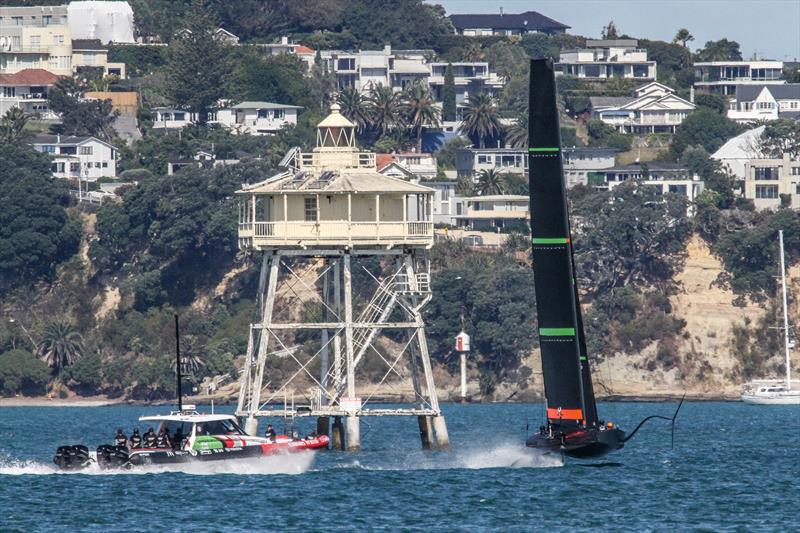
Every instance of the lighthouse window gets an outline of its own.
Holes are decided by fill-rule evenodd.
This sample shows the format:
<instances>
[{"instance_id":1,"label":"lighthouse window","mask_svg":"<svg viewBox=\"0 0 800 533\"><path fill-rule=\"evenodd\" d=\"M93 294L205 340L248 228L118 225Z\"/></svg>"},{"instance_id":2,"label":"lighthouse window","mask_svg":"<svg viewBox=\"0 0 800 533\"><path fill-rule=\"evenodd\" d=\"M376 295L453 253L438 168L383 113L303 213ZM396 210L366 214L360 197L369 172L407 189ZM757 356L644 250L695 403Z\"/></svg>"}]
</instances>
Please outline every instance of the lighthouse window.
<instances>
[{"instance_id":1,"label":"lighthouse window","mask_svg":"<svg viewBox=\"0 0 800 533\"><path fill-rule=\"evenodd\" d=\"M305 221L310 222L317 222L317 202L316 197L308 197L304 199L304 203Z\"/></svg>"}]
</instances>

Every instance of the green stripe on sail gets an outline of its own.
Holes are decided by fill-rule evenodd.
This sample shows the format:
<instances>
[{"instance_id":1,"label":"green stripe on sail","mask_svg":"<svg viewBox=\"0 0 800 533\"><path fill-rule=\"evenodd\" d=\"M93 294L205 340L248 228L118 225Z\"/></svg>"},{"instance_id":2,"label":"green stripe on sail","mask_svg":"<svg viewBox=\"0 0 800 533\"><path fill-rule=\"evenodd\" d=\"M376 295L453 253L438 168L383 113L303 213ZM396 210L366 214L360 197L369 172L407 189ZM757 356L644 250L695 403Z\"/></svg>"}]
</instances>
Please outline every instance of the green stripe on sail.
<instances>
[{"instance_id":1,"label":"green stripe on sail","mask_svg":"<svg viewBox=\"0 0 800 533\"><path fill-rule=\"evenodd\" d=\"M575 336L575 329L570 327L571 328L540 328L539 331L540 336Z\"/></svg>"},{"instance_id":2,"label":"green stripe on sail","mask_svg":"<svg viewBox=\"0 0 800 533\"><path fill-rule=\"evenodd\" d=\"M569 238L550 238L534 237L531 239L533 244L566 244L569 242Z\"/></svg>"},{"instance_id":3,"label":"green stripe on sail","mask_svg":"<svg viewBox=\"0 0 800 533\"><path fill-rule=\"evenodd\" d=\"M530 147L528 152L556 152L560 151L560 148L556 147Z\"/></svg>"}]
</instances>

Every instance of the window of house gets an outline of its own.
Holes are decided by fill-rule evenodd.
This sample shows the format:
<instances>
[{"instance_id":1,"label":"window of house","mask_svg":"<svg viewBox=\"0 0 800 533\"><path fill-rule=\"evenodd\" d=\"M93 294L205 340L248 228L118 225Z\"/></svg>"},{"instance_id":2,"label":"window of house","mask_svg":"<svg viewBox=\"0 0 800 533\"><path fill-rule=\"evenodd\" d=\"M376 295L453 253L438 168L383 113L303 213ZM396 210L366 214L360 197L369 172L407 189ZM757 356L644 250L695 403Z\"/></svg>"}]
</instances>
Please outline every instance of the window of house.
<instances>
[{"instance_id":1,"label":"window of house","mask_svg":"<svg viewBox=\"0 0 800 533\"><path fill-rule=\"evenodd\" d=\"M799 195L800 195L800 184L796 184L796 194Z\"/></svg>"},{"instance_id":2,"label":"window of house","mask_svg":"<svg viewBox=\"0 0 800 533\"><path fill-rule=\"evenodd\" d=\"M449 188L446 187L441 190L441 197L442 201L446 201L450 199L451 192Z\"/></svg>"},{"instance_id":3,"label":"window of house","mask_svg":"<svg viewBox=\"0 0 800 533\"><path fill-rule=\"evenodd\" d=\"M273 115L275 119L283 119L284 117L284 110L278 109L277 109L273 111Z\"/></svg>"},{"instance_id":4,"label":"window of house","mask_svg":"<svg viewBox=\"0 0 800 533\"><path fill-rule=\"evenodd\" d=\"M76 173L80 172L80 163L76 162L71 162L70 165L70 172L72 173Z\"/></svg>"},{"instance_id":5,"label":"window of house","mask_svg":"<svg viewBox=\"0 0 800 533\"><path fill-rule=\"evenodd\" d=\"M101 162L95 162L94 167L97 168L101 168Z\"/></svg>"},{"instance_id":6,"label":"window of house","mask_svg":"<svg viewBox=\"0 0 800 533\"><path fill-rule=\"evenodd\" d=\"M596 78L600 76L600 65L586 65L584 68L585 77L592 77Z\"/></svg>"},{"instance_id":7,"label":"window of house","mask_svg":"<svg viewBox=\"0 0 800 533\"><path fill-rule=\"evenodd\" d=\"M16 88L14 87L3 87L3 96L7 98L12 98L16 96L15 91L16 93Z\"/></svg>"},{"instance_id":8,"label":"window of house","mask_svg":"<svg viewBox=\"0 0 800 533\"><path fill-rule=\"evenodd\" d=\"M45 153L52 153L52 154L56 153L56 146L54 145L43 145L41 151Z\"/></svg>"},{"instance_id":9,"label":"window of house","mask_svg":"<svg viewBox=\"0 0 800 533\"><path fill-rule=\"evenodd\" d=\"M755 167L755 180L779 180L779 169L776 167Z\"/></svg>"},{"instance_id":10,"label":"window of house","mask_svg":"<svg viewBox=\"0 0 800 533\"><path fill-rule=\"evenodd\" d=\"M671 193L677 194L686 195L687 191L687 186L685 185L679 185L671 184L673 185L668 185L668 191Z\"/></svg>"},{"instance_id":11,"label":"window of house","mask_svg":"<svg viewBox=\"0 0 800 533\"><path fill-rule=\"evenodd\" d=\"M756 185L755 190L755 197L758 199L776 199L779 197L777 185Z\"/></svg>"},{"instance_id":12,"label":"window of house","mask_svg":"<svg viewBox=\"0 0 800 533\"><path fill-rule=\"evenodd\" d=\"M337 60L337 70L355 70L355 58L343 58Z\"/></svg>"},{"instance_id":13,"label":"window of house","mask_svg":"<svg viewBox=\"0 0 800 533\"><path fill-rule=\"evenodd\" d=\"M52 16L48 15L43 15L42 20L43 25L46 26L52 24Z\"/></svg>"},{"instance_id":14,"label":"window of house","mask_svg":"<svg viewBox=\"0 0 800 533\"><path fill-rule=\"evenodd\" d=\"M488 164L492 162L492 156L488 155L478 155L478 164Z\"/></svg>"},{"instance_id":15,"label":"window of house","mask_svg":"<svg viewBox=\"0 0 800 533\"><path fill-rule=\"evenodd\" d=\"M261 119L265 119L268 118L268 111L264 109L261 109L257 110L257 118Z\"/></svg>"},{"instance_id":16,"label":"window of house","mask_svg":"<svg viewBox=\"0 0 800 533\"><path fill-rule=\"evenodd\" d=\"M175 113L174 116L174 120L177 121L181 121L185 120L185 113Z\"/></svg>"},{"instance_id":17,"label":"window of house","mask_svg":"<svg viewBox=\"0 0 800 533\"><path fill-rule=\"evenodd\" d=\"M791 170L791 175L800 175L800 167L792 167Z\"/></svg>"},{"instance_id":18,"label":"window of house","mask_svg":"<svg viewBox=\"0 0 800 533\"><path fill-rule=\"evenodd\" d=\"M103 163L102 161L102 168L108 168L108 162L104 161Z\"/></svg>"},{"instance_id":19,"label":"window of house","mask_svg":"<svg viewBox=\"0 0 800 533\"><path fill-rule=\"evenodd\" d=\"M305 221L310 222L317 222L317 201L316 197L306 197L304 200L304 207Z\"/></svg>"},{"instance_id":20,"label":"window of house","mask_svg":"<svg viewBox=\"0 0 800 533\"><path fill-rule=\"evenodd\" d=\"M649 67L645 64L635 64L632 68L632 73L634 78L643 78L648 77L649 73Z\"/></svg>"},{"instance_id":21,"label":"window of house","mask_svg":"<svg viewBox=\"0 0 800 533\"><path fill-rule=\"evenodd\" d=\"M93 149L93 147L89 146L82 146L80 147L79 148L79 155L92 155Z\"/></svg>"},{"instance_id":22,"label":"window of house","mask_svg":"<svg viewBox=\"0 0 800 533\"><path fill-rule=\"evenodd\" d=\"M456 214L459 215L459 216L463 214L463 204L459 203L457 204L456 205Z\"/></svg>"},{"instance_id":23,"label":"window of house","mask_svg":"<svg viewBox=\"0 0 800 533\"><path fill-rule=\"evenodd\" d=\"M23 17L19 16L13 16L12 18L11 16L12 24L12 25L17 26L22 26L23 24Z\"/></svg>"}]
</instances>

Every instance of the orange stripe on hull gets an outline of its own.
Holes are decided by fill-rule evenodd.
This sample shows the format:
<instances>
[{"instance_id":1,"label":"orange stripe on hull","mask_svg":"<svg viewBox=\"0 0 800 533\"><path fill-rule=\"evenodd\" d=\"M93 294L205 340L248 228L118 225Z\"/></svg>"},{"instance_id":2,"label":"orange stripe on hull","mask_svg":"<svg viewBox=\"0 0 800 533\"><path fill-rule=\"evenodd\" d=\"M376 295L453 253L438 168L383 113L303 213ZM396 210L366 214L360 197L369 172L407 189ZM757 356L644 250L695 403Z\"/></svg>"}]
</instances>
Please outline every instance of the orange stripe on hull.
<instances>
[{"instance_id":1,"label":"orange stripe on hull","mask_svg":"<svg viewBox=\"0 0 800 533\"><path fill-rule=\"evenodd\" d=\"M555 420L561 419L566 420L581 420L584 418L582 409L569 409L551 408L547 408L547 418Z\"/></svg>"}]
</instances>

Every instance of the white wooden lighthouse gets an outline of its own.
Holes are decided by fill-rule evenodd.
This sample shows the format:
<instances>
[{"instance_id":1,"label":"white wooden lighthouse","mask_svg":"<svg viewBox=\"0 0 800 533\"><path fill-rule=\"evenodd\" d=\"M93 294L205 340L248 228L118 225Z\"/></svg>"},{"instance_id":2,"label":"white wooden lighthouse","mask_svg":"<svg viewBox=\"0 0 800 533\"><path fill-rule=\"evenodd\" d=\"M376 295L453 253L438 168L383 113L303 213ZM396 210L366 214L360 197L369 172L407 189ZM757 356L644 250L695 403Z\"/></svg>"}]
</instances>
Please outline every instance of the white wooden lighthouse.
<instances>
[{"instance_id":1,"label":"white wooden lighthouse","mask_svg":"<svg viewBox=\"0 0 800 533\"><path fill-rule=\"evenodd\" d=\"M417 416L423 447L445 448L449 446L446 424L438 403L421 311L431 297L428 251L434 242L431 216L433 189L376 173L375 153L359 151L355 144L355 127L333 104L330 115L317 125L317 146L310 154L292 148L280 164L284 171L264 181L243 187L237 194L240 200L239 248L263 253L255 319L250 328L247 358L242 373L237 415L246 420L247 432L257 433L259 417L317 417L319 430L327 432L331 417L333 446L357 451L360 447L360 416ZM411 382L414 396L404 407L382 408L373 401L375 384L366 382L363 369L367 363L385 369L381 384ZM317 352L300 357L299 339L309 338L309 332L320 339ZM395 330L392 343L378 343L378 339L389 330ZM363 266L366 258L381 266L371 271ZM304 312L311 307L319 313ZM346 420L346 440L342 423ZM396 348L387 352L387 344Z\"/></svg>"}]
</instances>

